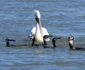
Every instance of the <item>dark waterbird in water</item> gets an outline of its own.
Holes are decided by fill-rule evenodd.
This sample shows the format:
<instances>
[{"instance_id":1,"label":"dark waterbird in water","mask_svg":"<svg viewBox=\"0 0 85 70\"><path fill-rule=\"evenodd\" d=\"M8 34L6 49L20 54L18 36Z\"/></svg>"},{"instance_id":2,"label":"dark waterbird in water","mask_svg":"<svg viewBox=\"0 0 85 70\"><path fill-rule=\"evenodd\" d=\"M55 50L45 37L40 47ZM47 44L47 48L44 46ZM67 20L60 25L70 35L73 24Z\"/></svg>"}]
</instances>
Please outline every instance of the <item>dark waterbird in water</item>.
<instances>
[{"instance_id":1,"label":"dark waterbird in water","mask_svg":"<svg viewBox=\"0 0 85 70\"><path fill-rule=\"evenodd\" d=\"M52 38L52 42L54 49L56 46L56 44L55 44L58 39L61 39L61 37L54 37ZM46 35L43 37L44 45L47 45L46 40L49 36L50 37L51 36ZM44 46L46 47L44 48L50 48L48 47Z\"/></svg>"},{"instance_id":2,"label":"dark waterbird in water","mask_svg":"<svg viewBox=\"0 0 85 70\"><path fill-rule=\"evenodd\" d=\"M50 37L52 37L52 35L44 35L43 38L43 42L44 48L49 48L51 47L46 47L47 44L46 39ZM61 39L61 37L55 37L51 39L53 40L52 41L53 47L56 47L55 41L56 43L57 39ZM33 35L32 39L33 37L32 42L32 46L36 45L35 44L35 37Z\"/></svg>"},{"instance_id":3,"label":"dark waterbird in water","mask_svg":"<svg viewBox=\"0 0 85 70\"><path fill-rule=\"evenodd\" d=\"M7 47L14 46L29 46L26 44L19 44L21 45L10 44L10 40L11 41L15 42L16 40L8 38L6 38L5 41L6 41L6 45ZM46 47L47 44L46 39L50 37L52 37L52 35L44 35L43 38L43 44L44 48L49 48L51 47ZM55 41L56 43L57 39L61 39L61 37L55 37L51 39L53 40L52 41L53 47L56 47ZM34 46L35 44L35 38L36 37L32 36L32 44L30 45ZM38 46L37 44L36 46Z\"/></svg>"},{"instance_id":4,"label":"dark waterbird in water","mask_svg":"<svg viewBox=\"0 0 85 70\"><path fill-rule=\"evenodd\" d=\"M6 45L7 47L14 46L14 47L19 46L29 46L26 44L19 44L21 45L10 44L11 41L15 42L16 40L8 38L5 39Z\"/></svg>"},{"instance_id":5,"label":"dark waterbird in water","mask_svg":"<svg viewBox=\"0 0 85 70\"><path fill-rule=\"evenodd\" d=\"M11 41L16 41L13 39L7 38L5 40L7 48L8 47L13 46L15 45L11 45L10 42Z\"/></svg>"},{"instance_id":6,"label":"dark waterbird in water","mask_svg":"<svg viewBox=\"0 0 85 70\"><path fill-rule=\"evenodd\" d=\"M85 48L81 47L73 47L73 45L74 37L70 34L69 38L68 36L68 41L70 49L71 50L85 50Z\"/></svg>"},{"instance_id":7,"label":"dark waterbird in water","mask_svg":"<svg viewBox=\"0 0 85 70\"><path fill-rule=\"evenodd\" d=\"M43 38L43 45L47 45L46 40L48 38L53 36L51 35L44 35ZM32 42L31 46L37 45L35 43L35 36L31 36Z\"/></svg>"}]
</instances>

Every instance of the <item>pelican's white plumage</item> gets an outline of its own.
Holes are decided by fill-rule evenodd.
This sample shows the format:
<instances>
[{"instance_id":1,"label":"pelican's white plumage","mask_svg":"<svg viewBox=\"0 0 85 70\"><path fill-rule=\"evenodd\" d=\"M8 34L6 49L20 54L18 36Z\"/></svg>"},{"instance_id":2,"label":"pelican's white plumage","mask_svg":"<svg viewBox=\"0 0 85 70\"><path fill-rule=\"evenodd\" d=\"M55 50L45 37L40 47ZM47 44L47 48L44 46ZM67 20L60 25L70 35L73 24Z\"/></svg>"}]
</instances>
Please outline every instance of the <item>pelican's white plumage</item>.
<instances>
[{"instance_id":1,"label":"pelican's white plumage","mask_svg":"<svg viewBox=\"0 0 85 70\"><path fill-rule=\"evenodd\" d=\"M43 42L43 37L44 35L49 35L48 31L46 30L46 28L42 27L42 25L40 21L40 17L42 17L40 16L40 12L38 10L33 11L35 12L35 18L38 19L36 20L37 21L36 27L34 27L32 28L30 36L34 35L35 36L35 39L37 42L42 43ZM46 41L50 41L49 37ZM37 21L37 20L39 20ZM39 21L39 22L38 21Z\"/></svg>"}]
</instances>

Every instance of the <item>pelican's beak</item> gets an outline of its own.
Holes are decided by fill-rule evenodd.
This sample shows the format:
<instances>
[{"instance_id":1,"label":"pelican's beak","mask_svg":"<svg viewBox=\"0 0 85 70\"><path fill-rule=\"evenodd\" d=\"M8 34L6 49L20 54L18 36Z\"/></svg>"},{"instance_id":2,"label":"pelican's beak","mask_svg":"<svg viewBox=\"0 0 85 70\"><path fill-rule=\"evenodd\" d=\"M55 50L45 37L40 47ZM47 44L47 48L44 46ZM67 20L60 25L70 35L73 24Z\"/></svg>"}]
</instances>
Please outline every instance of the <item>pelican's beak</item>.
<instances>
[{"instance_id":1,"label":"pelican's beak","mask_svg":"<svg viewBox=\"0 0 85 70\"><path fill-rule=\"evenodd\" d=\"M36 22L39 23L40 23L40 20L37 16L36 18Z\"/></svg>"},{"instance_id":2,"label":"pelican's beak","mask_svg":"<svg viewBox=\"0 0 85 70\"><path fill-rule=\"evenodd\" d=\"M39 10L38 10L33 11L35 12L35 16L37 23L40 23L40 16L41 18Z\"/></svg>"}]
</instances>

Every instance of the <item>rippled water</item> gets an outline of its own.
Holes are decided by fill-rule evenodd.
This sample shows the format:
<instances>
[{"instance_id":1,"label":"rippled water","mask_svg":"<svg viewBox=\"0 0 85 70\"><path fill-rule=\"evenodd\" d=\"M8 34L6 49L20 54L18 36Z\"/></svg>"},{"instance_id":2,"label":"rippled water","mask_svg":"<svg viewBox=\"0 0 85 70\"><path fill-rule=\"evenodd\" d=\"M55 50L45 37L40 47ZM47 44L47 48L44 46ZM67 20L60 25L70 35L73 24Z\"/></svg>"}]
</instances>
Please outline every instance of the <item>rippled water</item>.
<instances>
[{"instance_id":1,"label":"rippled water","mask_svg":"<svg viewBox=\"0 0 85 70\"><path fill-rule=\"evenodd\" d=\"M70 34L72 34L75 38L75 46L80 46L85 47L85 32L84 34L85 26L85 0L47 0L9 0L0 0L0 69L3 70L41 70L79 70L84 70L85 68L85 51L70 51L69 48L67 39ZM57 44L57 48L51 48L35 47L31 47L31 42L32 41L28 40L28 35L31 30L36 24L34 17L34 10L37 9L40 11L41 15L41 21L43 26L46 27L49 33L55 36L60 36L63 38L55 43ZM16 43L15 41L14 44L20 44L24 43L29 45L27 46L8 47L5 46L5 38L11 38L16 39ZM50 46L51 44L47 45Z\"/></svg>"}]
</instances>

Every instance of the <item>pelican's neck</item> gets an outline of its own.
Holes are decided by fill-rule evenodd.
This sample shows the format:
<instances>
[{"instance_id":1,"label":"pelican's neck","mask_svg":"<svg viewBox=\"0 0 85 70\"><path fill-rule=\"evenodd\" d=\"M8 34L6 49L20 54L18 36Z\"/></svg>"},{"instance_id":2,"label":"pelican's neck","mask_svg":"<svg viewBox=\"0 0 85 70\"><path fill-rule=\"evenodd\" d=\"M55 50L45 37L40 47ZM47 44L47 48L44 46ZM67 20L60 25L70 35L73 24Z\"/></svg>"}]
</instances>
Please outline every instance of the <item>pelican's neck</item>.
<instances>
[{"instance_id":1,"label":"pelican's neck","mask_svg":"<svg viewBox=\"0 0 85 70\"><path fill-rule=\"evenodd\" d=\"M41 35L42 27L41 29L41 24L39 23L37 23L36 28L36 33L40 33Z\"/></svg>"},{"instance_id":2,"label":"pelican's neck","mask_svg":"<svg viewBox=\"0 0 85 70\"><path fill-rule=\"evenodd\" d=\"M37 29L35 30L40 31L41 35L42 33L42 26L40 20L40 12L37 10L35 10L35 17L37 24L37 28L36 26Z\"/></svg>"},{"instance_id":3,"label":"pelican's neck","mask_svg":"<svg viewBox=\"0 0 85 70\"><path fill-rule=\"evenodd\" d=\"M36 26L36 31L35 40L38 42L42 43L43 41L42 28L38 22Z\"/></svg>"},{"instance_id":4,"label":"pelican's neck","mask_svg":"<svg viewBox=\"0 0 85 70\"><path fill-rule=\"evenodd\" d=\"M36 28L37 32L41 32L40 33L43 37L42 29L42 25L39 18L38 19L37 24L37 28L36 26L37 30Z\"/></svg>"}]
</instances>

